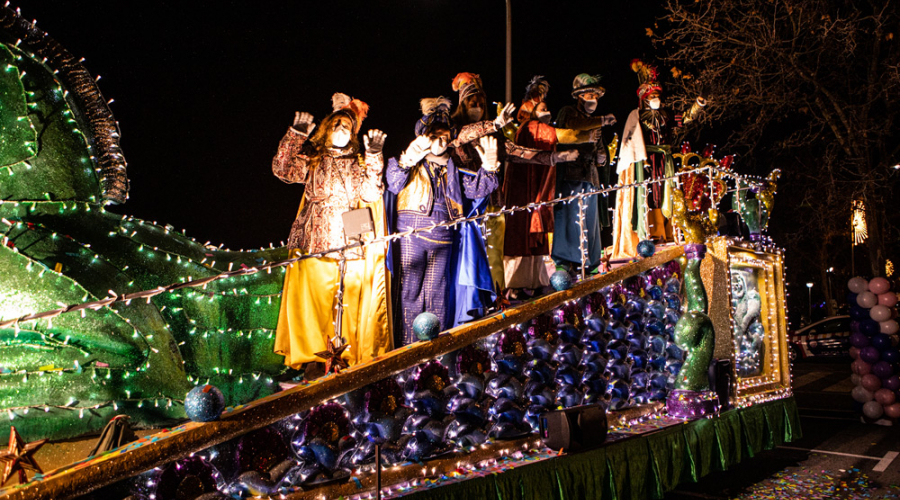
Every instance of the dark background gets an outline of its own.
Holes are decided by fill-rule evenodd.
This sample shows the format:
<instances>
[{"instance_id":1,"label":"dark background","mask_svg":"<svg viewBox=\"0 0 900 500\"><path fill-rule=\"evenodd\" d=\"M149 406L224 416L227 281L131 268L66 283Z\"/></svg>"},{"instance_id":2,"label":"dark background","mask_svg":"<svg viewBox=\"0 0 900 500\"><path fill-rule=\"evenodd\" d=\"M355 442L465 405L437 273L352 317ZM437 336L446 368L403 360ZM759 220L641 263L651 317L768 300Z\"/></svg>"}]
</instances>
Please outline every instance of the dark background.
<instances>
[{"instance_id":1,"label":"dark background","mask_svg":"<svg viewBox=\"0 0 900 500\"><path fill-rule=\"evenodd\" d=\"M112 211L172 225L197 239L236 249L276 245L287 237L303 188L282 183L271 174L271 159L296 110L312 112L318 121L330 111L332 93L343 92L366 101L372 107L362 129L379 128L387 132L386 154L398 155L413 138L413 123L419 118L418 99L443 95L458 100L450 81L460 71L480 73L490 102L503 100L505 81L505 4L503 0L280 1L243 2L181 1L133 2L98 0L88 2L21 0L11 4L84 62L90 73L102 76L99 85L120 124L131 186L130 201ZM662 13L659 2L645 0L625 2L549 2L513 0L513 103L520 105L526 84L534 74L546 75L551 84L549 103L552 113L573 102L569 94L575 74L601 73L607 92L597 112L613 112L620 122L612 130L620 132L629 111L637 106L637 78L630 68L631 58L655 59L646 31Z\"/></svg>"}]
</instances>

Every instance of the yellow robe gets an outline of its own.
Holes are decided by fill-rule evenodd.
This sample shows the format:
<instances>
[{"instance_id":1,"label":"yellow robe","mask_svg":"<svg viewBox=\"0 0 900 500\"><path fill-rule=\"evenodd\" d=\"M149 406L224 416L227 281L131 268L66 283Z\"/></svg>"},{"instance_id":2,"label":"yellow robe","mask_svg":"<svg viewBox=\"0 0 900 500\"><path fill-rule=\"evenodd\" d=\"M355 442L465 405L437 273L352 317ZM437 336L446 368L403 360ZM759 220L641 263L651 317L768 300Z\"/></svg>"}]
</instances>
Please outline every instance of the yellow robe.
<instances>
[{"instance_id":1,"label":"yellow robe","mask_svg":"<svg viewBox=\"0 0 900 500\"><path fill-rule=\"evenodd\" d=\"M285 364L298 369L305 363L323 360L314 354L326 350L326 343L334 334L336 314L336 299L339 282L339 261L331 258L310 258L291 264L286 272L275 340L275 353L285 356ZM384 354L393 348L388 295L389 291L385 258L386 244L365 246L365 259L346 260L342 335L351 346L342 355L351 365L364 362ZM370 207L376 226L376 236L385 235L384 203L380 202L361 205ZM298 255L301 250L295 250L293 255Z\"/></svg>"}]
</instances>

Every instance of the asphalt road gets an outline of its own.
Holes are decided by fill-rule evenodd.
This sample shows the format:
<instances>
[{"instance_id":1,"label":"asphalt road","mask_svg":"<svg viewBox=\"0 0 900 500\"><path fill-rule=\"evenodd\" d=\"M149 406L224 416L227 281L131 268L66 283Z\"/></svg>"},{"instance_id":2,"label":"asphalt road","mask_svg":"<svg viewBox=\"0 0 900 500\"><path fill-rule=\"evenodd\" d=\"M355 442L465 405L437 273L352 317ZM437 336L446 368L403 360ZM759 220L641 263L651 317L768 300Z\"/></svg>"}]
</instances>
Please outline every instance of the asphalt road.
<instances>
[{"instance_id":1,"label":"asphalt road","mask_svg":"<svg viewBox=\"0 0 900 500\"><path fill-rule=\"evenodd\" d=\"M863 423L852 407L849 358L837 360L820 360L812 359L795 362L793 368L793 386L801 417L802 439L745 460L728 471L712 473L695 484L684 484L666 496L666 500L725 499L786 499L797 498L900 499L900 425L891 427Z\"/></svg>"}]
</instances>

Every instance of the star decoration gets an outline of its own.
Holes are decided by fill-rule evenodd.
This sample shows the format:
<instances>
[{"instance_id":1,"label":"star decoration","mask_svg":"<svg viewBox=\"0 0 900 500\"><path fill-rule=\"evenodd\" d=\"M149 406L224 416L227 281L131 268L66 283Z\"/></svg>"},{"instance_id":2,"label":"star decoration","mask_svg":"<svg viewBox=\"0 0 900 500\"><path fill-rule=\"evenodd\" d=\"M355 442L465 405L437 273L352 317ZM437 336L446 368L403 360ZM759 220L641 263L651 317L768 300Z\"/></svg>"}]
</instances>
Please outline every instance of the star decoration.
<instances>
[{"instance_id":1,"label":"star decoration","mask_svg":"<svg viewBox=\"0 0 900 500\"><path fill-rule=\"evenodd\" d=\"M26 444L17 431L15 427L11 427L8 450L0 452L0 462L4 463L3 476L0 485L5 484L14 473L18 472L19 483L23 483L27 482L26 469L39 473L43 472L32 455L45 444L48 440L44 439Z\"/></svg>"},{"instance_id":2,"label":"star decoration","mask_svg":"<svg viewBox=\"0 0 900 500\"><path fill-rule=\"evenodd\" d=\"M343 344L339 346L335 346L335 341L338 338L336 337L327 342L327 350L325 351L315 353L315 356L325 360L325 375L329 374L333 368L336 373L339 373L341 369L350 367L347 361L342 358L342 353L351 346L348 344Z\"/></svg>"}]
</instances>

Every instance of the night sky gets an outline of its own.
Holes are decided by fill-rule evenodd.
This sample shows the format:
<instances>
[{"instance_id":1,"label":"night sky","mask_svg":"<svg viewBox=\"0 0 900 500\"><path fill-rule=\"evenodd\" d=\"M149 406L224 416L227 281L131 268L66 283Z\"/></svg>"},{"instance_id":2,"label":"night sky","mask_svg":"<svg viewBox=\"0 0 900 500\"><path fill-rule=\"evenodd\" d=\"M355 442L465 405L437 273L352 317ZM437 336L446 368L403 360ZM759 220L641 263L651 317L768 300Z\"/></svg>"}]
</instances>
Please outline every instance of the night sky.
<instances>
[{"instance_id":1,"label":"night sky","mask_svg":"<svg viewBox=\"0 0 900 500\"><path fill-rule=\"evenodd\" d=\"M21 0L11 4L84 62L90 73L102 76L99 85L120 125L131 186L129 202L111 210L187 230L187 235L235 249L260 247L286 240L302 194L302 187L282 183L271 174L271 159L296 110L310 112L319 120L330 112L331 94L341 91L365 101L372 107L362 129L379 128L387 132L386 154L398 155L413 138L413 123L419 118L418 99L443 95L458 100L450 86L452 78L462 70L481 74L490 103L504 98L505 5L502 0L449 0L214 2L205 0L144 2L93 0L89 2ZM513 103L520 105L526 84L534 74L546 75L551 85L548 101L553 114L571 102L571 84L576 73L601 73L607 92L597 111L614 113L620 122L613 130L620 132L628 112L636 106L637 78L628 65L633 57L654 60L654 51L644 31L662 14L658 1L602 2L546 2L513 0Z\"/></svg>"}]
</instances>

